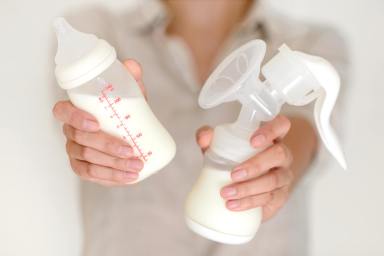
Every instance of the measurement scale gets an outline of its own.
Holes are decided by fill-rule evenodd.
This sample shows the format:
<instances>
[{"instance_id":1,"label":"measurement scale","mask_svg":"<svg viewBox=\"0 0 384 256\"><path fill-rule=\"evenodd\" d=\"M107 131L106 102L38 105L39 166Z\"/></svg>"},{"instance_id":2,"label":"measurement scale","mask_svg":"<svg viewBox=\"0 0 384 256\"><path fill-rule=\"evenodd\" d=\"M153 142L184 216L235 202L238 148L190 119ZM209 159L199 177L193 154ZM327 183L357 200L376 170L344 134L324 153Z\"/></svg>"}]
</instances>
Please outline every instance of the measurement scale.
<instances>
[{"instance_id":1,"label":"measurement scale","mask_svg":"<svg viewBox=\"0 0 384 256\"><path fill-rule=\"evenodd\" d=\"M152 155L152 151L145 151L140 145L139 140L145 135L141 132L134 132L129 129L129 121L133 115L128 113L124 114L118 112L115 106L119 105L124 100L128 100L120 97L110 96L110 94L114 89L113 85L107 82L100 78L97 80L102 83L104 86L100 93L99 98L99 103L104 105L104 108L107 112L110 118L115 120L116 128L120 131L122 135L122 139L126 141L135 149L138 154L138 157L142 159L143 161L147 162Z\"/></svg>"}]
</instances>

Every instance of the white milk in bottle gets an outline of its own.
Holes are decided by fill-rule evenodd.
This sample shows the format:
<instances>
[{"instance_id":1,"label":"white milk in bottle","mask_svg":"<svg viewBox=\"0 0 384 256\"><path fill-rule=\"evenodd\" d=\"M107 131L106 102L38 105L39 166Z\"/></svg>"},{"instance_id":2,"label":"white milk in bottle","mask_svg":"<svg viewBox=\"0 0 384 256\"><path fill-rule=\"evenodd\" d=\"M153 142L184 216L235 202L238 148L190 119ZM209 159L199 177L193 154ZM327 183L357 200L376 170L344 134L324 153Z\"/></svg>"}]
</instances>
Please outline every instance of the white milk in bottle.
<instances>
[{"instance_id":1,"label":"white milk in bottle","mask_svg":"<svg viewBox=\"0 0 384 256\"><path fill-rule=\"evenodd\" d=\"M230 244L239 244L249 242L255 235L262 220L262 210L260 207L243 211L231 211L226 206L226 201L220 196L220 190L227 185L232 184L231 175L231 171L234 167L254 153L249 153L245 156L236 160L224 158L218 155L210 148L205 154L204 163L201 174L187 197L185 207L187 226L197 233L207 238L218 242ZM220 128L216 127L215 134L220 133ZM249 148L248 152L257 152L257 150ZM213 140L210 146L216 146ZM240 145L243 149L248 145Z\"/></svg>"}]
</instances>

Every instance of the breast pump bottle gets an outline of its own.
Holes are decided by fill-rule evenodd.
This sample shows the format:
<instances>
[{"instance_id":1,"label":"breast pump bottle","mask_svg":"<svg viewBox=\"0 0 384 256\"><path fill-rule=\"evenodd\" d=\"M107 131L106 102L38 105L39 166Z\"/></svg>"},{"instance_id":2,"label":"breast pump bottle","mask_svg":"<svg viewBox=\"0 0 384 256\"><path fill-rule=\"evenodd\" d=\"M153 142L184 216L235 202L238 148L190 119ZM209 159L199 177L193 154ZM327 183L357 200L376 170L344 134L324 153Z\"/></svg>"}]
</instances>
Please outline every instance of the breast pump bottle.
<instances>
[{"instance_id":1,"label":"breast pump bottle","mask_svg":"<svg viewBox=\"0 0 384 256\"><path fill-rule=\"evenodd\" d=\"M262 217L261 207L239 212L231 211L226 208L224 199L220 195L221 188L231 183L230 171L237 165L260 151L250 146L250 137L259 126L261 122L272 120L279 112L284 103L297 106L303 106L316 99L314 114L316 126L322 140L326 147L345 170L346 164L343 154L329 121L331 113L338 95L340 84L338 75L334 68L325 60L319 57L309 55L296 51L292 51L285 45L281 46L279 52L260 70L266 80L259 79L260 66L265 54L266 46L262 40L254 40L236 50L219 65L206 82L199 96L199 105L204 108L211 108L223 103L237 100L243 105L238 118L234 123L217 126L209 149L205 154L204 165L200 176L190 192L186 201L186 223L195 232L206 238L222 243L231 244L241 244L250 241L255 235L259 227Z\"/></svg>"},{"instance_id":2,"label":"breast pump bottle","mask_svg":"<svg viewBox=\"0 0 384 256\"><path fill-rule=\"evenodd\" d=\"M153 114L134 79L116 57L115 49L105 41L93 35L79 32L74 29L62 18L57 18L54 23L58 42L58 49L55 59L56 65L55 74L59 85L68 92L70 101L77 107L95 116L102 130L112 135L127 141L132 147L136 156L144 162L144 167L135 183L139 182L158 171L170 162L175 154L176 148L175 143L170 135Z\"/></svg>"}]
</instances>

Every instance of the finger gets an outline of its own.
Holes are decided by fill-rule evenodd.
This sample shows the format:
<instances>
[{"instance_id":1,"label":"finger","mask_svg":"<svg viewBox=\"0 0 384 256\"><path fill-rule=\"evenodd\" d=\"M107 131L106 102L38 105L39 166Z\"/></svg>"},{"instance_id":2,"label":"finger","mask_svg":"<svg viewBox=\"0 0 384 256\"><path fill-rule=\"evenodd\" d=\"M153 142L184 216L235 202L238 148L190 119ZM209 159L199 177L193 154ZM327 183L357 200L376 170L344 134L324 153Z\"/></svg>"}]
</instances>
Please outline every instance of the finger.
<instances>
[{"instance_id":1,"label":"finger","mask_svg":"<svg viewBox=\"0 0 384 256\"><path fill-rule=\"evenodd\" d=\"M234 182L244 181L249 179L256 178L264 174L273 168L278 167L287 167L291 165L292 161L292 155L289 149L282 143L278 143L273 145L265 150L259 153L255 156L249 159L235 168L231 173L231 177Z\"/></svg>"},{"instance_id":2,"label":"finger","mask_svg":"<svg viewBox=\"0 0 384 256\"><path fill-rule=\"evenodd\" d=\"M140 64L134 60L130 59L123 61L125 67L126 67L129 72L134 78L138 84L144 96L146 96L146 92L143 81L142 80L142 69Z\"/></svg>"},{"instance_id":3,"label":"finger","mask_svg":"<svg viewBox=\"0 0 384 256\"><path fill-rule=\"evenodd\" d=\"M264 147L269 145L273 143L276 139L280 139L284 137L288 132L290 128L291 124L288 118L282 115L278 115L276 118L271 121L266 123L262 126L255 132L251 138L251 145L254 147Z\"/></svg>"},{"instance_id":4,"label":"finger","mask_svg":"<svg viewBox=\"0 0 384 256\"><path fill-rule=\"evenodd\" d=\"M293 181L293 174L291 170L283 168L279 168L270 171L266 174L258 178L239 183L232 184L223 188L221 191L221 196L226 199L238 199L243 198L248 196L257 195L263 193L269 192L287 185Z\"/></svg>"},{"instance_id":5,"label":"finger","mask_svg":"<svg viewBox=\"0 0 384 256\"><path fill-rule=\"evenodd\" d=\"M263 222L268 220L274 216L282 207L287 200L289 195L289 190L288 186L287 186L277 190L272 193L272 198L267 204L263 206Z\"/></svg>"},{"instance_id":6,"label":"finger","mask_svg":"<svg viewBox=\"0 0 384 256\"><path fill-rule=\"evenodd\" d=\"M261 207L267 204L272 198L272 193L263 193L263 194L241 198L243 199L230 200L226 202L226 206L229 210L236 211L242 211L254 208Z\"/></svg>"},{"instance_id":7,"label":"finger","mask_svg":"<svg viewBox=\"0 0 384 256\"><path fill-rule=\"evenodd\" d=\"M122 171L110 168L89 163L75 159L70 159L70 163L72 168L77 175L83 179L105 185L124 184L129 184L135 181L139 177L138 173Z\"/></svg>"},{"instance_id":8,"label":"finger","mask_svg":"<svg viewBox=\"0 0 384 256\"><path fill-rule=\"evenodd\" d=\"M142 78L142 69L140 64L136 61L132 59L128 59L123 62L123 63L129 72L134 78L136 81L140 81Z\"/></svg>"},{"instance_id":9,"label":"finger","mask_svg":"<svg viewBox=\"0 0 384 256\"><path fill-rule=\"evenodd\" d=\"M134 156L134 152L131 146L126 142L115 137L105 133L101 131L95 132L85 132L74 128L69 125L63 125L63 131L66 137L70 140L72 140L79 144L83 146L92 148L110 155L115 156L122 158L130 158Z\"/></svg>"},{"instance_id":10,"label":"finger","mask_svg":"<svg viewBox=\"0 0 384 256\"><path fill-rule=\"evenodd\" d=\"M54 106L52 111L56 119L67 124L71 125L77 129L85 131L94 132L99 130L99 126L97 120L90 114L75 107L71 102L67 101L59 101Z\"/></svg>"},{"instance_id":11,"label":"finger","mask_svg":"<svg viewBox=\"0 0 384 256\"><path fill-rule=\"evenodd\" d=\"M207 126L202 126L204 127L199 128L197 132L196 133L196 140L198 144L203 152L208 148L211 142L213 135L213 130L211 127Z\"/></svg>"},{"instance_id":12,"label":"finger","mask_svg":"<svg viewBox=\"0 0 384 256\"><path fill-rule=\"evenodd\" d=\"M68 141L66 146L67 152L70 158L76 158L74 159L85 161L94 164L112 168L123 171L139 172L143 167L143 162L139 159L135 158L125 159L113 157L111 156L91 148L80 145L73 141Z\"/></svg>"}]
</instances>

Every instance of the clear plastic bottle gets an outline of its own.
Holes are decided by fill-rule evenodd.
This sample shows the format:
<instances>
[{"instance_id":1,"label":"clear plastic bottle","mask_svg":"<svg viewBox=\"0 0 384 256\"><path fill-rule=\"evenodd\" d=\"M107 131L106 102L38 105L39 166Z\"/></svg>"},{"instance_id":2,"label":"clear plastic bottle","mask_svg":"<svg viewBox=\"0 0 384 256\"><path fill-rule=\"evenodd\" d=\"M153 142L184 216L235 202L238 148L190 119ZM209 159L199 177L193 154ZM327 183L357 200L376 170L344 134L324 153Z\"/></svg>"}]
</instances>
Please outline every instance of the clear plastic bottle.
<instances>
[{"instance_id":1,"label":"clear plastic bottle","mask_svg":"<svg viewBox=\"0 0 384 256\"><path fill-rule=\"evenodd\" d=\"M105 41L93 35L79 32L74 29L62 18L57 18L54 23L58 42L58 51L55 59L56 65L55 75L60 86L67 91L70 101L77 107L95 116L99 123L102 130L112 135L127 141L133 148L136 156L144 162L144 167L135 183L140 181L160 170L172 160L176 151L175 142L153 113L142 94L139 87L134 79L128 72L124 66L116 57L115 49Z\"/></svg>"},{"instance_id":2,"label":"clear plastic bottle","mask_svg":"<svg viewBox=\"0 0 384 256\"><path fill-rule=\"evenodd\" d=\"M239 244L244 243L252 239L258 228L261 222L262 214L261 208L250 209L246 211L238 212L231 211L227 209L223 198L221 198L220 191L223 187L231 183L231 179L230 172L234 167L240 163L221 157L213 152L212 150L208 150L205 155L202 171L198 179L190 192L186 202L186 208L187 216L186 221L188 226L197 233L207 238L218 242L230 244Z\"/></svg>"}]
</instances>

